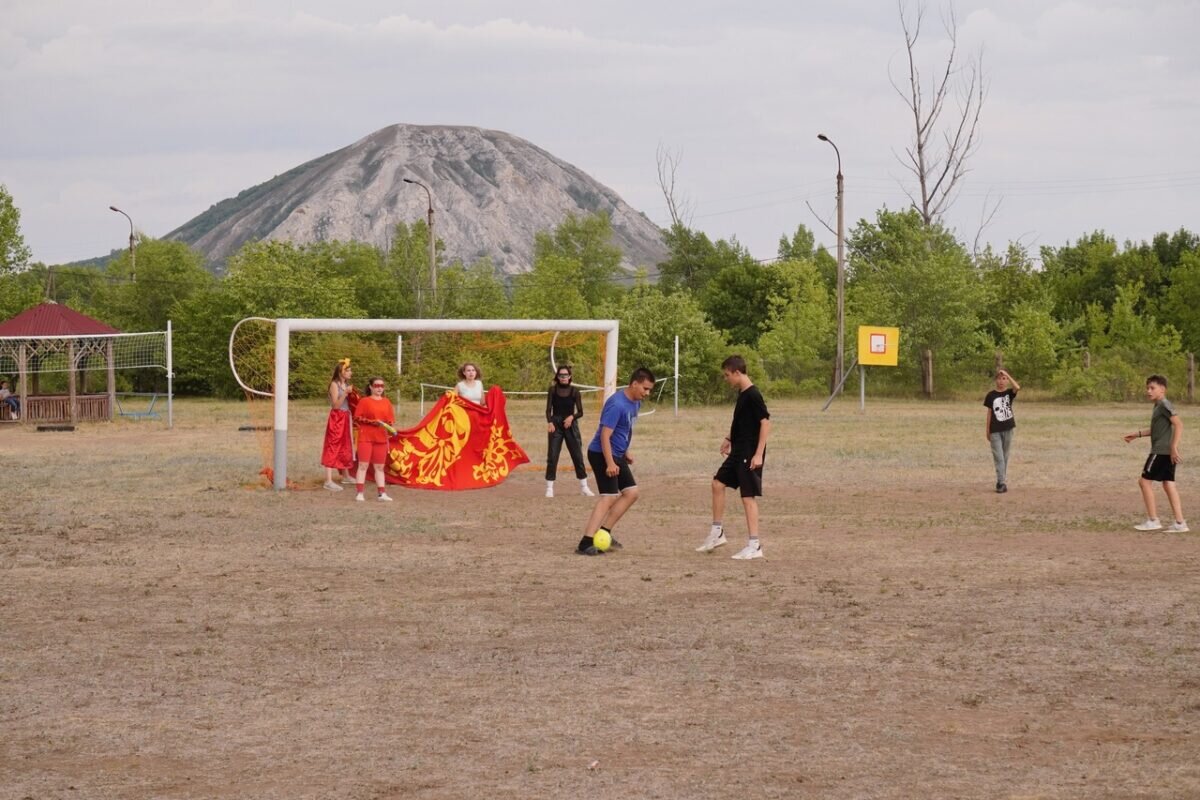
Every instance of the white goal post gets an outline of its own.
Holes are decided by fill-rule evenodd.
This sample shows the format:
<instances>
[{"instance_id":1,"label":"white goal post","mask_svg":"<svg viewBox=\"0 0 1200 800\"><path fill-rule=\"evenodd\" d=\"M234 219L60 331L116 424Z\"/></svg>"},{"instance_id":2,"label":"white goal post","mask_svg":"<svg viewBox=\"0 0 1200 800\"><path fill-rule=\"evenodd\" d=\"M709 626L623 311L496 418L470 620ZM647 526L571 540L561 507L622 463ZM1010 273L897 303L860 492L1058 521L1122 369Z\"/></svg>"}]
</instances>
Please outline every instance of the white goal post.
<instances>
[{"instance_id":1,"label":"white goal post","mask_svg":"<svg viewBox=\"0 0 1200 800\"><path fill-rule=\"evenodd\" d=\"M287 318L275 320L274 388L287 387L291 332L470 332L539 331L602 332L606 334L603 383L605 400L616 392L619 321L615 320L506 320L408 319L316 319ZM285 490L287 486L288 393L286 389L274 392L273 486L277 490Z\"/></svg>"}]
</instances>

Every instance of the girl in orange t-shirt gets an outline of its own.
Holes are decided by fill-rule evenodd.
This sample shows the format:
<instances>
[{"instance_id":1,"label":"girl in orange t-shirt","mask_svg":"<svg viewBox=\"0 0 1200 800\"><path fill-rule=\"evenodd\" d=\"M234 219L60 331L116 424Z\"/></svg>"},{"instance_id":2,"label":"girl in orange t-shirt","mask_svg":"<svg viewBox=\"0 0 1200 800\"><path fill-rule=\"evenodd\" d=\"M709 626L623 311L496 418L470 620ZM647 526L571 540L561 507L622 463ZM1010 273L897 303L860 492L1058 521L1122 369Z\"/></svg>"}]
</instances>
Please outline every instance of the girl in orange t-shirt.
<instances>
[{"instance_id":1,"label":"girl in orange t-shirt","mask_svg":"<svg viewBox=\"0 0 1200 800\"><path fill-rule=\"evenodd\" d=\"M367 466L371 465L374 469L379 501L392 502L385 490L385 465L388 449L388 441L394 430L395 419L393 406L384 395L386 385L382 377L372 377L368 383L370 395L359 400L354 411L354 420L358 430L357 445L358 467L356 479L356 501L365 501L363 493Z\"/></svg>"}]
</instances>

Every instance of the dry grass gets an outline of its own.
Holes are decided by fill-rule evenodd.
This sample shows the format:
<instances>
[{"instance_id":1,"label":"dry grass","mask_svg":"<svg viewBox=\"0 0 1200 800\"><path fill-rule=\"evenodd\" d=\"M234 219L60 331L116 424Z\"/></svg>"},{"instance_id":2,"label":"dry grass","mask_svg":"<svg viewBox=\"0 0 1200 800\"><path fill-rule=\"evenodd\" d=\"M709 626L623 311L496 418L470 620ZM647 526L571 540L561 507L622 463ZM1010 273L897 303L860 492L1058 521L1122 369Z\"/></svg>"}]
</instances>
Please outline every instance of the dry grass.
<instances>
[{"instance_id":1,"label":"dry grass","mask_svg":"<svg viewBox=\"0 0 1200 800\"><path fill-rule=\"evenodd\" d=\"M824 415L815 402L773 404L776 434L768 458L763 534L768 559L743 563L691 552L708 528L708 484L730 408L690 409L676 420L665 411L641 421L633 450L644 497L617 530L627 550L594 560L571 555L589 504L573 494L569 469L556 500L544 500L539 471L524 469L496 490L459 494L404 491L392 506L354 504L349 493L247 489L261 457L237 404L180 402L175 432L152 423L116 423L59 435L0 429L5 470L0 546L0 792L3 798L765 798L770 797L1175 798L1200 796L1200 535L1138 534L1140 445L1122 445L1118 435L1146 422L1148 406L1020 405L1010 494L995 496L979 405L870 402L864 417L849 398ZM292 418L291 475L316 488L322 411L298 405ZM518 436L542 459L536 404L513 405ZM1196 470L1186 463L1179 474L1185 509L1200 503ZM731 494L730 526L739 545L745 526ZM1189 418L1184 456L1200 447Z\"/></svg>"}]
</instances>

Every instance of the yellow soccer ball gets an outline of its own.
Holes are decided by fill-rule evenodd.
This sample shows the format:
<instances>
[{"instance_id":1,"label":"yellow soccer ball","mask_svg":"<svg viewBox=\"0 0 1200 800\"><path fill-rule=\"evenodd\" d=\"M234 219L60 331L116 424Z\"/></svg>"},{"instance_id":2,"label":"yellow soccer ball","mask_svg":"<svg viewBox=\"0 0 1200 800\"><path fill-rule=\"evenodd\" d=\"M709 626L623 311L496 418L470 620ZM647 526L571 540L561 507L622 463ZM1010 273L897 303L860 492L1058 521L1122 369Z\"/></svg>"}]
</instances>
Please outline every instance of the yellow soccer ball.
<instances>
[{"instance_id":1,"label":"yellow soccer ball","mask_svg":"<svg viewBox=\"0 0 1200 800\"><path fill-rule=\"evenodd\" d=\"M602 529L596 531L593 536L593 544L597 551L604 552L610 548L611 544L611 536L609 532Z\"/></svg>"}]
</instances>

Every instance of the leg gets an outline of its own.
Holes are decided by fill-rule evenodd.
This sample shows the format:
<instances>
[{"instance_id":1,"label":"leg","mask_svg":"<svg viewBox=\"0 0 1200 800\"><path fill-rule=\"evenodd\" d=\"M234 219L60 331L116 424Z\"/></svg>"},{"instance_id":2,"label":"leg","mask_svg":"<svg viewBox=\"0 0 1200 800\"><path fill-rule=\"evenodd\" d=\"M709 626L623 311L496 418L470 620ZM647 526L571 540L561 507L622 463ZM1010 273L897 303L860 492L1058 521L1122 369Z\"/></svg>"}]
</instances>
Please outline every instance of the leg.
<instances>
[{"instance_id":1,"label":"leg","mask_svg":"<svg viewBox=\"0 0 1200 800\"><path fill-rule=\"evenodd\" d=\"M587 473L582 452L581 438L577 424L573 424L572 428L566 431L565 442L573 464L576 478L581 481L587 480Z\"/></svg>"},{"instance_id":2,"label":"leg","mask_svg":"<svg viewBox=\"0 0 1200 800\"><path fill-rule=\"evenodd\" d=\"M618 495L601 495L589 516L585 526L584 537L590 539L595 532L606 519L610 511L620 498Z\"/></svg>"},{"instance_id":3,"label":"leg","mask_svg":"<svg viewBox=\"0 0 1200 800\"><path fill-rule=\"evenodd\" d=\"M612 503L603 519L597 526L602 525L611 530L638 498L639 494L638 487L634 486L623 490L618 498ZM597 528L592 528L593 533Z\"/></svg>"},{"instance_id":4,"label":"leg","mask_svg":"<svg viewBox=\"0 0 1200 800\"><path fill-rule=\"evenodd\" d=\"M1148 520L1157 520L1156 501L1153 490L1153 481L1143 477L1139 479L1139 486L1147 513Z\"/></svg>"},{"instance_id":5,"label":"leg","mask_svg":"<svg viewBox=\"0 0 1200 800\"><path fill-rule=\"evenodd\" d=\"M1005 477L1002 483L1006 484L1007 466L1009 462L1012 442L1013 441L1014 429L1002 432L1001 436L1002 444L1002 449Z\"/></svg>"},{"instance_id":6,"label":"leg","mask_svg":"<svg viewBox=\"0 0 1200 800\"><path fill-rule=\"evenodd\" d=\"M750 539L754 539L758 538L759 509L756 497L752 497L742 496L742 502L744 507Z\"/></svg>"},{"instance_id":7,"label":"leg","mask_svg":"<svg viewBox=\"0 0 1200 800\"><path fill-rule=\"evenodd\" d=\"M1181 522L1185 521L1181 506L1181 502L1176 485L1175 481L1163 481L1163 487L1169 502L1176 522Z\"/></svg>"},{"instance_id":8,"label":"leg","mask_svg":"<svg viewBox=\"0 0 1200 800\"><path fill-rule=\"evenodd\" d=\"M1006 471L1006 461L1003 448L1002 435L999 431L990 434L990 445L993 457L996 479L997 489L1005 483Z\"/></svg>"},{"instance_id":9,"label":"leg","mask_svg":"<svg viewBox=\"0 0 1200 800\"><path fill-rule=\"evenodd\" d=\"M552 482L556 480L557 465L560 455L564 437L564 432L560 423L556 421L554 433L548 433L548 447L547 464L545 478L548 482Z\"/></svg>"},{"instance_id":10,"label":"leg","mask_svg":"<svg viewBox=\"0 0 1200 800\"><path fill-rule=\"evenodd\" d=\"M714 526L718 526L722 523L725 504L725 484L715 478L712 480L712 521Z\"/></svg>"}]
</instances>

